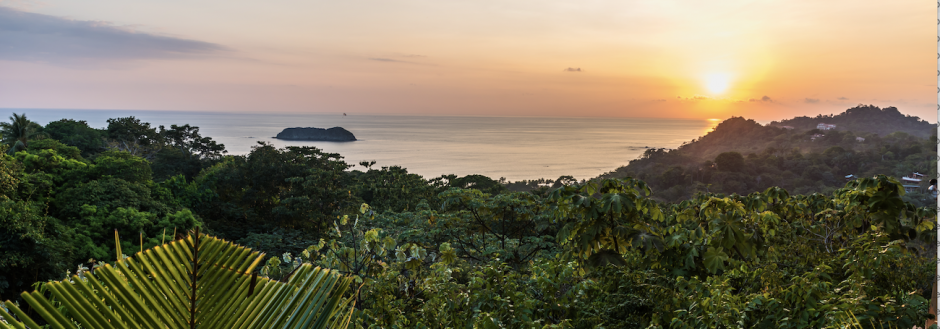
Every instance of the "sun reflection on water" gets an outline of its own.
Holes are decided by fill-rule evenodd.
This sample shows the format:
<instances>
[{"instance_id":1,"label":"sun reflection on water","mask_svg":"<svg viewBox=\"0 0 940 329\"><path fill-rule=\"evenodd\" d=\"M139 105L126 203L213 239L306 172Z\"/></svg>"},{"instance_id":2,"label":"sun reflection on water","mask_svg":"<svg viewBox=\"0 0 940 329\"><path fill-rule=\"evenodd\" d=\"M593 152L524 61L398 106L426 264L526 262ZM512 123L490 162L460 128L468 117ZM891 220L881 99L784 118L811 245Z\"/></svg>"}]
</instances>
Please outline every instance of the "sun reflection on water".
<instances>
[{"instance_id":1,"label":"sun reflection on water","mask_svg":"<svg viewBox=\"0 0 940 329\"><path fill-rule=\"evenodd\" d=\"M711 118L706 120L708 123L708 127L705 128L702 134L702 136L703 136L714 130L715 128L722 120L717 118Z\"/></svg>"}]
</instances>

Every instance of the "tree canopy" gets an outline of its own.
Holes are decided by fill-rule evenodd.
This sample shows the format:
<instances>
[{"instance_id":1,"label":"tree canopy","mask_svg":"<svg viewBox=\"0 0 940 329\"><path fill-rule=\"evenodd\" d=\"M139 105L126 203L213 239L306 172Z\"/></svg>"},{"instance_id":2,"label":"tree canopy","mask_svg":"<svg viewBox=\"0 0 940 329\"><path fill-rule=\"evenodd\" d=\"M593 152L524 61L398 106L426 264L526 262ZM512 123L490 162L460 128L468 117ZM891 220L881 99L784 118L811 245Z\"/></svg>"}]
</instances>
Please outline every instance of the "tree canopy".
<instances>
[{"instance_id":1,"label":"tree canopy","mask_svg":"<svg viewBox=\"0 0 940 329\"><path fill-rule=\"evenodd\" d=\"M842 326L849 320L877 326L907 328L924 324L936 268L936 204L900 182L897 174L917 170L932 177L936 140L903 133L867 136L863 144L849 131L827 131L824 137L809 140L816 133L763 126L742 118L728 119L711 134L676 150L648 149L641 158L603 178L579 181L570 176L513 183L480 175L423 177L398 166L378 166L372 161L351 165L340 155L312 147L278 147L261 142L245 155L226 155L223 147L187 124L156 128L132 117L109 120L108 130L94 130L80 121L62 120L47 124L46 133L29 136L21 149L0 146L0 296L8 300L0 326L80 324L84 327L213 326L282 327L282 323L314 322L313 300L346 303L326 319L349 319L352 327L424 328L491 327L534 328L813 328ZM327 281L326 295L302 287ZM97 131L103 146L91 146Z\"/></svg>"}]
</instances>

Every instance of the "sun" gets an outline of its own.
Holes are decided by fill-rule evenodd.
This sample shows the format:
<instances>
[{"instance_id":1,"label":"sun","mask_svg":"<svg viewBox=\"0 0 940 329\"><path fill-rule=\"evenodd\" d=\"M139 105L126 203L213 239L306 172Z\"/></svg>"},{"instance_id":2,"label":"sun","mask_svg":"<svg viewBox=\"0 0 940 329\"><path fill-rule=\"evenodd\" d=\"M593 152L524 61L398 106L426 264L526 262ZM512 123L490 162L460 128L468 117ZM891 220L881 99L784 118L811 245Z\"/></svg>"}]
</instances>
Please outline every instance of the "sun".
<instances>
[{"instance_id":1,"label":"sun","mask_svg":"<svg viewBox=\"0 0 940 329\"><path fill-rule=\"evenodd\" d=\"M719 94L723 93L727 90L730 85L730 75L726 73L712 73L705 76L705 83L706 87L710 93L715 94Z\"/></svg>"}]
</instances>

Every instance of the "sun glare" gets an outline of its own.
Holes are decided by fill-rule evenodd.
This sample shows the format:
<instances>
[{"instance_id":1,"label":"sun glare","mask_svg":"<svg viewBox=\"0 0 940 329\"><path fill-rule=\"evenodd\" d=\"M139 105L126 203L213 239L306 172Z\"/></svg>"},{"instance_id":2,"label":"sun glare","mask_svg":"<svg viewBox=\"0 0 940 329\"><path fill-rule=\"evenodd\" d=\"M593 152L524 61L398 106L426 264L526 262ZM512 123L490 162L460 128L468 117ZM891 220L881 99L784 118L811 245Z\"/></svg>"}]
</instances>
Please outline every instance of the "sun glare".
<instances>
[{"instance_id":1,"label":"sun glare","mask_svg":"<svg viewBox=\"0 0 940 329\"><path fill-rule=\"evenodd\" d=\"M723 73L711 73L713 74L708 74L705 78L706 87L710 93L715 94L719 94L725 92L728 88L730 84L730 75Z\"/></svg>"}]
</instances>

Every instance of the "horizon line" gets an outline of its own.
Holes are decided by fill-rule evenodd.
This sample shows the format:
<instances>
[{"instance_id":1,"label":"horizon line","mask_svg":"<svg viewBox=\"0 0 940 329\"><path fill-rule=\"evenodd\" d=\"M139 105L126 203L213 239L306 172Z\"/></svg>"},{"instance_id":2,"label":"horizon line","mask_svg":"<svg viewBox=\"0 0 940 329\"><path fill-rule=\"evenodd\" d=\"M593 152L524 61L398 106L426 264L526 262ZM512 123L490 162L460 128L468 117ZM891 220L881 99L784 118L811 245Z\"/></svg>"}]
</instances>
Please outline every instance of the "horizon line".
<instances>
[{"instance_id":1,"label":"horizon line","mask_svg":"<svg viewBox=\"0 0 940 329\"><path fill-rule=\"evenodd\" d=\"M351 114L342 111L316 112L292 112L270 111L261 113L257 112L237 111L230 112L226 111L198 110L172 110L150 109L108 109L86 108L31 108L9 107L0 107L0 110L21 110L26 111L30 110L47 111L99 111L103 112L126 111L153 112L187 113L192 114L257 114L292 115L322 115L373 116L418 117L456 117L479 118L550 118L563 119L567 118L576 119L610 118L625 119L654 119L677 120L689 120L724 121L733 117L752 119L742 115L732 115L725 118L705 117L698 118L692 117L658 117L636 116L557 116L535 115L483 115L461 114L425 114L403 113L378 113ZM754 120L759 123L768 124L772 122L800 117L803 116L794 116L768 120ZM938 124L918 116L913 116L932 124ZM835 116L841 113L830 113ZM831 115L829 114L819 113L819 115Z\"/></svg>"}]
</instances>

